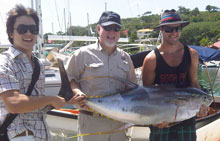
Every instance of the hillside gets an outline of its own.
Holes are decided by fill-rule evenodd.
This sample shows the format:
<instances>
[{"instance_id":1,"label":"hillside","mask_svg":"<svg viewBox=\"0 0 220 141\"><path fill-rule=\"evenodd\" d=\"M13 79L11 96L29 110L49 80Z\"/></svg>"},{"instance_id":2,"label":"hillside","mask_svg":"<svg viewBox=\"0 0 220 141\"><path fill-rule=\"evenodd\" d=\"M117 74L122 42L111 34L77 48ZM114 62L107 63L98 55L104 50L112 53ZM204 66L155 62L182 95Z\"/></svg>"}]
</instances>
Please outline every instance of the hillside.
<instances>
[{"instance_id":1,"label":"hillside","mask_svg":"<svg viewBox=\"0 0 220 141\"><path fill-rule=\"evenodd\" d=\"M216 42L219 37L220 39L220 9L214 6L207 6L206 9L208 11L199 11L198 7L192 10L191 10L184 7L179 6L178 12L179 12L183 20L191 21L189 25L183 29L181 39L180 39L182 43L187 44L196 45L207 46ZM121 37L125 37L128 36L129 38L129 42L132 43L137 39L137 35L136 31L140 29L148 28L152 28L152 29L159 24L160 20L160 15L156 14L153 14L152 15L150 11L144 13L143 15L136 18L130 18L122 19L123 29L122 27L121 33ZM72 26L67 30L67 35L76 35L80 36L91 35L88 31L88 27ZM97 36L96 29L97 22L93 24L89 25L95 33L94 37L95 36ZM158 30L154 30L150 36L150 37L157 38L158 36L159 31ZM79 45L83 45L85 43L81 42L77 42L73 44ZM57 34L61 35L66 33L58 32ZM122 32L126 30L127 31L127 35ZM55 42L59 43L62 41L57 41ZM46 37L47 33L45 36Z\"/></svg>"}]
</instances>

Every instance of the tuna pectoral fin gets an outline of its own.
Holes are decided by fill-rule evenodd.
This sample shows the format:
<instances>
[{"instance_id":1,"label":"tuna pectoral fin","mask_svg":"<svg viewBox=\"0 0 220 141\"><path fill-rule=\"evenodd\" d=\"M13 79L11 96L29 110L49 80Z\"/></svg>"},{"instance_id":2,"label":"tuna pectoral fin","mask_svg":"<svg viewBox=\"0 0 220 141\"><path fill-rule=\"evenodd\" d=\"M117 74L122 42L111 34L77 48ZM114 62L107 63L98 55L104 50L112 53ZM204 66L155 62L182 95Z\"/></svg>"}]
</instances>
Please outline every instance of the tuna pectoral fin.
<instances>
[{"instance_id":1,"label":"tuna pectoral fin","mask_svg":"<svg viewBox=\"0 0 220 141\"><path fill-rule=\"evenodd\" d=\"M80 134L75 136L67 137L67 139L74 138L82 136L95 135L111 134L118 132L121 132L125 130L134 125L135 124L126 123L128 124L123 124L123 125L119 127L109 131L101 132L94 133Z\"/></svg>"}]
</instances>

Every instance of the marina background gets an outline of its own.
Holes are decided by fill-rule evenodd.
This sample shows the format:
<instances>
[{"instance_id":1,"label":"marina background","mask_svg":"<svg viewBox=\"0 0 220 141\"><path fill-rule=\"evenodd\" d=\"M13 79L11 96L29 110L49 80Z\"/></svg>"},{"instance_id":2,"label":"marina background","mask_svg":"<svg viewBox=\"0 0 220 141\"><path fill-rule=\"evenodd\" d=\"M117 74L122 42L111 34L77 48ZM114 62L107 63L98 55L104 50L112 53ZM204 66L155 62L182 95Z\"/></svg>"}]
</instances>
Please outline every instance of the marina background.
<instances>
[{"instance_id":1,"label":"marina background","mask_svg":"<svg viewBox=\"0 0 220 141\"><path fill-rule=\"evenodd\" d=\"M162 10L169 9L178 9L178 6L182 6L191 9L191 10L197 7L200 11L205 11L206 6L209 5L220 7L219 0L204 0L200 1L192 0L194 1L188 0L180 0L176 1L170 0L162 1L164 0L157 0L153 1L149 0L119 0L121 1L113 0L92 0L94 1L88 0L42 0L42 15L43 29L43 33L56 33L59 31L65 32L65 26L72 25L75 26L87 26L89 22L89 24L93 24L97 22L101 14L105 10L111 10L116 12L120 14L122 19L127 18L138 17L142 16L146 12L150 11L154 14L161 14ZM31 0L1 0L0 11L0 31L1 35L0 38L0 43L5 44L9 43L7 39L6 32L5 24L7 16L7 12L17 4L23 4L24 6L31 7ZM66 25L65 24L64 16L64 12L66 19ZM87 17L89 13L89 19Z\"/></svg>"},{"instance_id":2,"label":"marina background","mask_svg":"<svg viewBox=\"0 0 220 141\"><path fill-rule=\"evenodd\" d=\"M140 17L146 12L150 11L154 14L159 14L165 9L178 9L178 6L183 6L187 8L193 9L198 7L200 11L205 11L205 6L210 5L220 7L220 6L217 0L203 1L188 1L190 0L182 1L173 1L169 0L165 1L159 0L154 1L144 0L135 0L137 1L125 0L118 1L112 0L108 0L104 1L100 0L91 1L87 0L78 1L74 0L64 0L66 1L58 0L42 0L42 13L43 29L43 33L49 33L47 32L55 33L59 31L66 32L66 26L74 25L75 26L86 26L89 24L95 24L98 20L101 14L105 10L112 10L119 13L122 18ZM30 0L2 0L0 10L0 32L1 34L0 39L0 43L4 43L7 42L6 29L5 30L6 13L17 3L21 3L29 7L31 6ZM214 89L213 91L215 95L220 95L220 82L219 73L217 78L216 73L218 70L218 68L209 68L209 74L211 79L212 85L215 79ZM199 83L204 86L208 90L210 90L210 87L207 74L205 68L199 67L198 71ZM52 128L53 141L54 140L69 140L65 138L63 136L69 137L77 134L72 132L56 129L54 132ZM70 19L67 18L71 15ZM69 139L70 140L74 139Z\"/></svg>"}]
</instances>

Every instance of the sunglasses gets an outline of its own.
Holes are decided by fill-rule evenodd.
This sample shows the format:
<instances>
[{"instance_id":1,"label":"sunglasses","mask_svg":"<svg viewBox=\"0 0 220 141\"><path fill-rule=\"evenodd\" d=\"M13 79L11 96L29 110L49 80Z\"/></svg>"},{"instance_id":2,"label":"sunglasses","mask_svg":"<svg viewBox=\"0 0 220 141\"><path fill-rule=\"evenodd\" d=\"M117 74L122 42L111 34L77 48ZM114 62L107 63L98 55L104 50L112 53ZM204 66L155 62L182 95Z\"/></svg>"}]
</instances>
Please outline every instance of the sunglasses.
<instances>
[{"instance_id":1,"label":"sunglasses","mask_svg":"<svg viewBox=\"0 0 220 141\"><path fill-rule=\"evenodd\" d=\"M15 28L19 34L23 34L27 33L28 30L31 31L29 32L35 35L37 35L39 32L39 28L35 25L28 25L20 24L20 26L19 24L17 28Z\"/></svg>"},{"instance_id":2,"label":"sunglasses","mask_svg":"<svg viewBox=\"0 0 220 141\"><path fill-rule=\"evenodd\" d=\"M114 26L111 25L107 26L103 26L103 27L105 31L109 31L114 30L115 32L119 32L121 29L121 27L119 26Z\"/></svg>"},{"instance_id":3,"label":"sunglasses","mask_svg":"<svg viewBox=\"0 0 220 141\"><path fill-rule=\"evenodd\" d=\"M182 31L182 27L181 26L175 27L164 26L162 27L163 31L167 32L165 33L170 33L174 32L174 30L177 32L181 32Z\"/></svg>"}]
</instances>

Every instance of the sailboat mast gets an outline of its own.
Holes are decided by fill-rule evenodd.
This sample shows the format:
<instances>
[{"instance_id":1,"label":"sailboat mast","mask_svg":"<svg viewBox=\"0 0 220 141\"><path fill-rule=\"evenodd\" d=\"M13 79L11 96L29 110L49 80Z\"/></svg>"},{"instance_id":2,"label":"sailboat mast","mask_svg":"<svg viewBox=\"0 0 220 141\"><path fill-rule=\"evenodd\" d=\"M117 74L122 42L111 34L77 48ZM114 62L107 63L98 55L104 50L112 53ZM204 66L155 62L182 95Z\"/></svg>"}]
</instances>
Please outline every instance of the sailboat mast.
<instances>
[{"instance_id":1,"label":"sailboat mast","mask_svg":"<svg viewBox=\"0 0 220 141\"><path fill-rule=\"evenodd\" d=\"M90 36L90 31L89 18L89 13L87 13L87 17L88 29L88 36Z\"/></svg>"},{"instance_id":2,"label":"sailboat mast","mask_svg":"<svg viewBox=\"0 0 220 141\"><path fill-rule=\"evenodd\" d=\"M37 39L38 56L40 58L44 58L45 56L44 57L43 42L43 34L42 19L41 4L41 0L37 0L35 1L36 3L35 7L36 5L36 10L38 14L39 20L39 33Z\"/></svg>"},{"instance_id":3,"label":"sailboat mast","mask_svg":"<svg viewBox=\"0 0 220 141\"><path fill-rule=\"evenodd\" d=\"M105 11L107 11L107 2L105 2Z\"/></svg>"},{"instance_id":4,"label":"sailboat mast","mask_svg":"<svg viewBox=\"0 0 220 141\"><path fill-rule=\"evenodd\" d=\"M35 1L31 0L31 8L34 9L34 2Z\"/></svg>"},{"instance_id":5,"label":"sailboat mast","mask_svg":"<svg viewBox=\"0 0 220 141\"><path fill-rule=\"evenodd\" d=\"M67 31L66 21L66 17L65 8L64 9L64 32L66 36L67 34L68 29Z\"/></svg>"}]
</instances>

